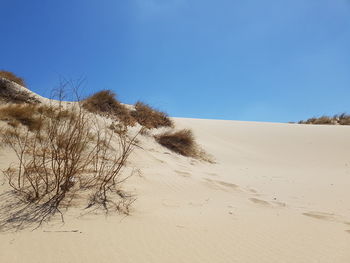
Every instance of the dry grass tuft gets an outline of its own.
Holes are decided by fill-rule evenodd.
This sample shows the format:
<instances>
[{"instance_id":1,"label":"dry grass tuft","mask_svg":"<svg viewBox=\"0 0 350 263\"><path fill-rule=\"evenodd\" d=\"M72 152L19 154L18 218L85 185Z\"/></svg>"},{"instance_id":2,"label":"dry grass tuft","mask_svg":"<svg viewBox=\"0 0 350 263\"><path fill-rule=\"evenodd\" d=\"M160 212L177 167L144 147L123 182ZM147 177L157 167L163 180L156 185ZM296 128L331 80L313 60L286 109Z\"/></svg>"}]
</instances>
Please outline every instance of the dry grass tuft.
<instances>
[{"instance_id":1,"label":"dry grass tuft","mask_svg":"<svg viewBox=\"0 0 350 263\"><path fill-rule=\"evenodd\" d=\"M26 86L24 80L21 78L17 76L13 73L8 71L2 70L0 70L0 77L7 79L16 83L20 85L25 87Z\"/></svg>"},{"instance_id":2,"label":"dry grass tuft","mask_svg":"<svg viewBox=\"0 0 350 263\"><path fill-rule=\"evenodd\" d=\"M310 118L305 121L299 121L299 124L309 124L328 125L350 125L350 115L345 113L341 113L343 114L335 115L332 117L327 116L323 116L316 118L317 117Z\"/></svg>"},{"instance_id":3,"label":"dry grass tuft","mask_svg":"<svg viewBox=\"0 0 350 263\"><path fill-rule=\"evenodd\" d=\"M40 101L27 91L23 89L23 90L15 86L17 85L17 84L5 78L0 78L0 101L2 101L8 103L30 103L35 104L40 103Z\"/></svg>"},{"instance_id":4,"label":"dry grass tuft","mask_svg":"<svg viewBox=\"0 0 350 263\"><path fill-rule=\"evenodd\" d=\"M166 113L160 111L153 108L147 104L146 104L142 102L137 102L135 105L135 110L131 112L131 114L136 120L139 124L149 129L153 128L166 127L173 127L174 125L172 121L168 116Z\"/></svg>"},{"instance_id":5,"label":"dry grass tuft","mask_svg":"<svg viewBox=\"0 0 350 263\"><path fill-rule=\"evenodd\" d=\"M23 103L21 104L7 104L0 107L0 120L5 121L12 127L16 127L20 124L27 127L31 131L37 131L41 129L45 118L55 118L60 119L65 118L74 117L74 113L72 111L55 108L55 107L38 104L31 104Z\"/></svg>"},{"instance_id":6,"label":"dry grass tuft","mask_svg":"<svg viewBox=\"0 0 350 263\"><path fill-rule=\"evenodd\" d=\"M39 108L35 105L31 104L8 104L0 108L0 119L4 121L7 121L12 127L17 126L20 124L27 126L30 131L36 130L40 129L40 128L42 124L42 119L36 114L38 109Z\"/></svg>"},{"instance_id":7,"label":"dry grass tuft","mask_svg":"<svg viewBox=\"0 0 350 263\"><path fill-rule=\"evenodd\" d=\"M322 116L318 118L316 118L313 122L313 124L324 125L329 124L333 124L332 119L330 117L326 116Z\"/></svg>"},{"instance_id":8,"label":"dry grass tuft","mask_svg":"<svg viewBox=\"0 0 350 263\"><path fill-rule=\"evenodd\" d=\"M104 114L110 117L114 117L122 123L127 126L134 126L136 122L134 118L131 116L130 112L127 107L120 103L116 98L116 94L109 90L103 90L92 95L83 101L82 106L87 110L93 113Z\"/></svg>"},{"instance_id":9,"label":"dry grass tuft","mask_svg":"<svg viewBox=\"0 0 350 263\"><path fill-rule=\"evenodd\" d=\"M339 115L335 115L335 117L340 125L350 125L350 114L343 113Z\"/></svg>"},{"instance_id":10,"label":"dry grass tuft","mask_svg":"<svg viewBox=\"0 0 350 263\"><path fill-rule=\"evenodd\" d=\"M192 131L187 129L184 129L179 131L173 132L166 132L159 135L155 136L156 141L163 146L175 152L185 156L192 157L196 157L196 156L198 152L194 137Z\"/></svg>"}]
</instances>

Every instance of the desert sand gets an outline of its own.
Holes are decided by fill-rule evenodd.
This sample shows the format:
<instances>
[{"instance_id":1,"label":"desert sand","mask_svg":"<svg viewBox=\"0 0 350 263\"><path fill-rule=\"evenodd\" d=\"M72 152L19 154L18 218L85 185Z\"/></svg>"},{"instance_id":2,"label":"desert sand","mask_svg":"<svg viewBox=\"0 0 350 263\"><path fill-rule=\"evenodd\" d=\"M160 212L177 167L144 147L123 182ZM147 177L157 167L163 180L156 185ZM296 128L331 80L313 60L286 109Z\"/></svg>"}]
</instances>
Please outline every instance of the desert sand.
<instances>
[{"instance_id":1,"label":"desert sand","mask_svg":"<svg viewBox=\"0 0 350 263\"><path fill-rule=\"evenodd\" d=\"M92 262L96 263L113 262L177 262L203 263L236 262L277 262L306 263L319 262L350 263L350 127L249 122L174 118L177 127L192 129L200 146L214 158L214 164L178 155L155 143L152 137L140 136L141 147L134 150L127 169L137 171L122 187L137 197L130 216L117 214L80 216L80 210L72 208L65 215L65 224L55 220L34 231L27 229L12 233L0 233L0 262L26 262L30 263L49 262ZM0 168L5 169L13 156L7 152L1 151ZM6 182L1 180L0 192L7 188Z\"/></svg>"}]
</instances>

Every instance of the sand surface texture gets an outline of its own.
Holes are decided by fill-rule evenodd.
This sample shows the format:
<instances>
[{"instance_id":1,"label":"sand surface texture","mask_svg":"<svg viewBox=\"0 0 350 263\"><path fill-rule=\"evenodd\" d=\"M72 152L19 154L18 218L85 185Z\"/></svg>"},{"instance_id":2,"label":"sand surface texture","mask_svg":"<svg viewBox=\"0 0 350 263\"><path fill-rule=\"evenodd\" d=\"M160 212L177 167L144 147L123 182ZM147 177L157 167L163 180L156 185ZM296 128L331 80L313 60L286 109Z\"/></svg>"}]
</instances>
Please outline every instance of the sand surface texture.
<instances>
[{"instance_id":1,"label":"sand surface texture","mask_svg":"<svg viewBox=\"0 0 350 263\"><path fill-rule=\"evenodd\" d=\"M73 208L65 214L65 224L55 220L34 231L28 229L13 233L0 233L0 262L8 263L15 262L39 263L56 262L91 262L95 263L114 262L177 262L200 263L239 262L294 263L301 262L350 263L350 127L264 123L174 118L177 127L192 129L200 145L215 158L216 163L212 164L177 155L155 143L153 138L144 136L140 137L141 148L136 149L132 155L128 167L138 171L122 188L138 196L130 216L112 214L107 217L101 214L80 216L81 210ZM14 156L2 150L0 160L0 168L5 169ZM7 189L6 182L1 178L0 192Z\"/></svg>"}]
</instances>

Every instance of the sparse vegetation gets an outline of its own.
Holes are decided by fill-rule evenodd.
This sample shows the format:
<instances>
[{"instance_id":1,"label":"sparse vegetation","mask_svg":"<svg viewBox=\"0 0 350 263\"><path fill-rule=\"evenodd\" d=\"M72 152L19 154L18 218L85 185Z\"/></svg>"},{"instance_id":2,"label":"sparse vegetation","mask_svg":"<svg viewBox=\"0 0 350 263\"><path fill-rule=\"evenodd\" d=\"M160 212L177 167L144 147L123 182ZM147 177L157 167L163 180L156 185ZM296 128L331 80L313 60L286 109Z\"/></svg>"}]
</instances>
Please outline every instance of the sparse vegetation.
<instances>
[{"instance_id":1,"label":"sparse vegetation","mask_svg":"<svg viewBox=\"0 0 350 263\"><path fill-rule=\"evenodd\" d=\"M130 112L127 107L119 102L116 98L115 93L109 90L103 90L92 95L83 101L82 104L85 109L93 113L103 114L104 115L115 118L127 126L134 126L136 122L134 118L131 116Z\"/></svg>"},{"instance_id":2,"label":"sparse vegetation","mask_svg":"<svg viewBox=\"0 0 350 263\"><path fill-rule=\"evenodd\" d=\"M137 135L153 136L150 129L162 127L174 128L174 124L166 113L159 111L144 103L137 102L134 109L130 110L116 99L116 95L112 91L104 90L96 93L84 100L76 103L64 103L62 89L71 82L63 83L63 88L57 90L58 100L53 104L40 103L30 92L20 89L9 80L0 78L0 97L8 103L0 107L0 120L7 123L0 131L1 136L0 140L1 146L7 147L13 151L17 159L3 172L7 179L12 191L1 194L2 200L8 200L0 204L0 229L12 228L19 229L36 223L40 226L42 222L47 221L58 213L63 218L62 209L68 209L77 199L86 201L86 209L94 208L101 208L107 212L113 208L124 213L128 214L130 205L134 200L131 196L122 191L120 186L128 177L122 176L122 171L132 150L138 143ZM195 141L193 134L190 130L175 131L169 128L168 131L155 136L156 141L172 151L185 156L193 157L212 162L205 152L200 150ZM143 127L137 132L131 132L128 126L134 126L137 122ZM99 117L94 114L108 117L112 120Z\"/></svg>"},{"instance_id":3,"label":"sparse vegetation","mask_svg":"<svg viewBox=\"0 0 350 263\"><path fill-rule=\"evenodd\" d=\"M42 120L39 115L38 112L38 106L31 104L6 104L0 108L0 119L7 122L10 126L16 127L20 124L24 125L25 126L31 131L40 129L41 123L42 125Z\"/></svg>"},{"instance_id":4,"label":"sparse vegetation","mask_svg":"<svg viewBox=\"0 0 350 263\"><path fill-rule=\"evenodd\" d=\"M328 125L350 125L350 115L345 113L341 113L343 114L335 115L332 117L326 116L316 117L310 118L305 121L299 121L299 124L309 124Z\"/></svg>"},{"instance_id":5,"label":"sparse vegetation","mask_svg":"<svg viewBox=\"0 0 350 263\"><path fill-rule=\"evenodd\" d=\"M20 85L25 87L26 86L24 80L21 78L17 76L13 73L8 71L2 70L0 70L0 78L4 78L8 80L12 81Z\"/></svg>"},{"instance_id":6,"label":"sparse vegetation","mask_svg":"<svg viewBox=\"0 0 350 263\"><path fill-rule=\"evenodd\" d=\"M195 157L198 153L194 137L192 131L187 129L183 129L183 130L172 132L166 132L159 135L155 136L156 141L163 146L175 152L185 156Z\"/></svg>"},{"instance_id":7,"label":"sparse vegetation","mask_svg":"<svg viewBox=\"0 0 350 263\"><path fill-rule=\"evenodd\" d=\"M10 80L6 78L4 78L0 76L0 101L8 103L28 103L35 104L40 103L39 99L38 99L29 93L29 92L22 88L16 87L16 84Z\"/></svg>"},{"instance_id":8,"label":"sparse vegetation","mask_svg":"<svg viewBox=\"0 0 350 263\"><path fill-rule=\"evenodd\" d=\"M136 120L139 124L149 129L153 128L166 127L173 127L173 123L166 113L163 112L155 109L150 106L149 105L142 102L137 102L135 105L135 110L131 112L131 114Z\"/></svg>"},{"instance_id":9,"label":"sparse vegetation","mask_svg":"<svg viewBox=\"0 0 350 263\"><path fill-rule=\"evenodd\" d=\"M343 113L339 115L335 115L334 117L340 125L350 125L350 114Z\"/></svg>"},{"instance_id":10,"label":"sparse vegetation","mask_svg":"<svg viewBox=\"0 0 350 263\"><path fill-rule=\"evenodd\" d=\"M17 162L11 165L4 172L15 195L19 198L19 202L6 207L11 208L0 216L0 223L7 225L13 225L17 229L37 222L40 224L49 219L58 212L64 219L60 209L70 207L71 201L78 197L77 192L85 190L89 193L87 208L94 207L102 207L106 212L113 208L129 214L129 206L133 200L121 191L119 186L126 178L121 177L122 170L135 144L137 133L130 138L127 131L119 132L110 129L105 124L101 124L96 120L92 120L78 104L74 106L52 106L20 105L7 105L0 110L1 115L10 125L1 131L3 144L13 150L17 157ZM108 196L114 194L113 200Z\"/></svg>"}]
</instances>

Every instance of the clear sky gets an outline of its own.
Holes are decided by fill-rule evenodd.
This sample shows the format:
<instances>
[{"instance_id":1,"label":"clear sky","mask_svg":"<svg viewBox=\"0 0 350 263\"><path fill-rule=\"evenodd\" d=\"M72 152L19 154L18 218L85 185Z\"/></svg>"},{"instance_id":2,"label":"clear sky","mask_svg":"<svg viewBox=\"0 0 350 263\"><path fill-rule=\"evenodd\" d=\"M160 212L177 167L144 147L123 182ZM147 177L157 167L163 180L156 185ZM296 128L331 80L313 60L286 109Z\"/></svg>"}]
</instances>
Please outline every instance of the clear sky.
<instances>
[{"instance_id":1,"label":"clear sky","mask_svg":"<svg viewBox=\"0 0 350 263\"><path fill-rule=\"evenodd\" d=\"M0 0L1 16L0 68L13 71L25 79L30 89L42 95L48 95L50 89L56 86L61 76L70 79L86 78L82 93L88 94L101 89L113 89L122 102L129 103L142 100L168 112L171 116L184 117L286 122L295 121L316 115L350 112L350 0L146 0Z\"/></svg>"}]
</instances>

